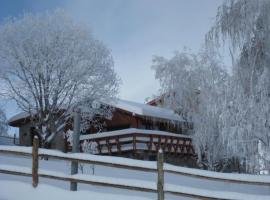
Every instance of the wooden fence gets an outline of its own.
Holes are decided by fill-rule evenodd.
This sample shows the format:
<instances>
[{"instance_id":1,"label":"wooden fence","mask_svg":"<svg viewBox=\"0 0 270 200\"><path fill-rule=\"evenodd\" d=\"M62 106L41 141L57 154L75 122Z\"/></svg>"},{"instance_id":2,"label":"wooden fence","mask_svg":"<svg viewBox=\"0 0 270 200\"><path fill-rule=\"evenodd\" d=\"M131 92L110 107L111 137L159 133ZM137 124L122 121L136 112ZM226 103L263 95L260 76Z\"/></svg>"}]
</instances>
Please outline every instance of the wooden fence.
<instances>
[{"instance_id":1,"label":"wooden fence","mask_svg":"<svg viewBox=\"0 0 270 200\"><path fill-rule=\"evenodd\" d=\"M15 133L13 137L11 136L0 136L0 145L19 145L19 140L16 136Z\"/></svg>"},{"instance_id":2,"label":"wooden fence","mask_svg":"<svg viewBox=\"0 0 270 200\"><path fill-rule=\"evenodd\" d=\"M157 200L164 200L164 193L199 199L235 199L228 194L228 197L224 196L224 192L221 194L216 193L212 194L208 194L204 192L193 192L174 189L168 187L167 189L164 184L164 172L183 175L217 181L231 182L235 183L244 184L261 185L270 187L270 179L267 181L246 180L230 179L219 177L215 177L199 174L190 174L189 172L185 172L164 167L167 163L164 163L163 150L158 151L156 166L146 166L132 163L128 163L116 161L109 161L102 159L90 159L84 156L85 154L78 153L74 154L67 154L59 152L55 153L55 151L39 149L38 146L38 139L34 137L34 144L33 142L32 152L20 150L16 150L7 148L0 148L0 153L7 154L13 154L19 156L32 156L32 171L28 170L20 170L7 167L0 167L0 173L32 177L32 183L33 187L37 187L39 182L39 177L52 179L87 184L131 190L136 191L152 192L157 194ZM55 173L51 173L48 171L42 170L38 170L39 162L39 157L45 157L62 160L91 164L120 168L133 170L137 170L145 172L152 172L157 173L157 182L154 186L153 184L143 185L131 183L125 183L117 180L113 181L89 177L85 178L77 174L73 175L66 175ZM95 156L99 158L103 156Z\"/></svg>"}]
</instances>

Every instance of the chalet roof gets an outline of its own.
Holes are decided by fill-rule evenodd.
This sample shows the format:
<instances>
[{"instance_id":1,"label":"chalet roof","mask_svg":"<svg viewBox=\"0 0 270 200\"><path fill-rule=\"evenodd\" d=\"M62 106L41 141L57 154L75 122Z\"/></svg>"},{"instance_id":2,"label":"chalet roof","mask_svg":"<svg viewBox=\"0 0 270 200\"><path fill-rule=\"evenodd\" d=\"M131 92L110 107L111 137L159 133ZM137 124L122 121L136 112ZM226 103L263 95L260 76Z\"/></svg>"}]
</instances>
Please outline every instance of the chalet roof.
<instances>
[{"instance_id":1,"label":"chalet roof","mask_svg":"<svg viewBox=\"0 0 270 200\"><path fill-rule=\"evenodd\" d=\"M103 103L119 109L121 109L137 115L149 117L162 119L176 121L184 121L181 116L180 116L177 114L172 110L149 105L141 103L134 102L125 100L117 99L118 100L108 101L103 101Z\"/></svg>"},{"instance_id":2,"label":"chalet roof","mask_svg":"<svg viewBox=\"0 0 270 200\"><path fill-rule=\"evenodd\" d=\"M113 100L103 101L102 103L131 113L134 115L138 115L144 117L149 117L159 119L175 121L184 121L183 119L172 110L167 109L140 103L124 100L116 99L118 100ZM8 124L12 126L16 126L17 122L21 121L28 118L30 114L26 112L22 112L15 115L8 120Z\"/></svg>"},{"instance_id":3,"label":"chalet roof","mask_svg":"<svg viewBox=\"0 0 270 200\"><path fill-rule=\"evenodd\" d=\"M8 124L12 126L15 125L16 122L19 121L26 119L30 116L29 113L25 112L21 112L13 116L9 119L8 118L8 122L7 120Z\"/></svg>"}]
</instances>

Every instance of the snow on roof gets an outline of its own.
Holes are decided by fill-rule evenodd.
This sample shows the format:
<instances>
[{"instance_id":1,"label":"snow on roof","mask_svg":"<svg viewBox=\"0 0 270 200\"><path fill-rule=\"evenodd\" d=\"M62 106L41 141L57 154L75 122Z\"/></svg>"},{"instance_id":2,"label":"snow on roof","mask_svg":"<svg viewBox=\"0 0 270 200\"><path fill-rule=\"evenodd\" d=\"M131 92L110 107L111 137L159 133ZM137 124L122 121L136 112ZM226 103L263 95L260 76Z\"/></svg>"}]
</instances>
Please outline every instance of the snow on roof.
<instances>
[{"instance_id":1,"label":"snow on roof","mask_svg":"<svg viewBox=\"0 0 270 200\"><path fill-rule=\"evenodd\" d=\"M184 121L181 116L177 114L172 110L158 107L140 103L124 100L116 99L118 100L114 100L102 101L102 103L103 103L110 106L127 111L137 115L150 117L175 121ZM21 119L24 119L30 116L29 113L25 112L21 112L12 117L8 120L8 123L11 123Z\"/></svg>"},{"instance_id":2,"label":"snow on roof","mask_svg":"<svg viewBox=\"0 0 270 200\"><path fill-rule=\"evenodd\" d=\"M135 129L137 128L127 128L129 129L115 130L117 131L103 132L95 134L82 135L80 136L80 140L93 139L105 137L110 136L116 136L128 134L133 133L138 133L147 135L149 134L165 136L172 136L182 138L193 138L190 136L181 134L177 134L163 131L155 130Z\"/></svg>"},{"instance_id":3,"label":"snow on roof","mask_svg":"<svg viewBox=\"0 0 270 200\"><path fill-rule=\"evenodd\" d=\"M118 100L107 101L103 101L103 103L111 106L117 108L136 114L141 116L145 116L157 118L170 120L177 121L183 121L182 117L177 114L172 110L167 109L149 105L130 101L117 99Z\"/></svg>"},{"instance_id":4,"label":"snow on roof","mask_svg":"<svg viewBox=\"0 0 270 200\"><path fill-rule=\"evenodd\" d=\"M25 112L21 112L17 114L12 117L8 120L8 123L11 123L21 119L24 119L30 116L29 113Z\"/></svg>"}]
</instances>

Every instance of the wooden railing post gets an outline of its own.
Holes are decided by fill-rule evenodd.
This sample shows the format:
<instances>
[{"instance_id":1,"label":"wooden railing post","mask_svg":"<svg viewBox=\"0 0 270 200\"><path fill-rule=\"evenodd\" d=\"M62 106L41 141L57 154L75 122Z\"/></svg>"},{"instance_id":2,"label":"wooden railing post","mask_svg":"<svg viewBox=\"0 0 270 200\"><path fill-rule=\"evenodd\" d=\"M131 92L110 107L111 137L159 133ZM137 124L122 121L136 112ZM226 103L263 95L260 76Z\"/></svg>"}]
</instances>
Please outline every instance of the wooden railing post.
<instances>
[{"instance_id":1,"label":"wooden railing post","mask_svg":"<svg viewBox=\"0 0 270 200\"><path fill-rule=\"evenodd\" d=\"M81 120L80 110L76 110L74 114L74 127L73 134L72 149L72 153L76 153L79 152L80 148L79 144L80 140L79 138L80 136L80 118ZM76 161L72 161L71 164L71 175L79 173L78 172L78 162ZM77 182L71 181L70 186L70 190L73 191L77 191Z\"/></svg>"},{"instance_id":2,"label":"wooden railing post","mask_svg":"<svg viewBox=\"0 0 270 200\"><path fill-rule=\"evenodd\" d=\"M158 196L158 200L164 200L164 171L163 167L164 161L164 157L163 150L160 148L157 155L157 169L158 173L157 188Z\"/></svg>"},{"instance_id":3,"label":"wooden railing post","mask_svg":"<svg viewBox=\"0 0 270 200\"><path fill-rule=\"evenodd\" d=\"M13 144L16 145L16 134L14 134L13 140Z\"/></svg>"},{"instance_id":4,"label":"wooden railing post","mask_svg":"<svg viewBox=\"0 0 270 200\"><path fill-rule=\"evenodd\" d=\"M33 142L32 153L32 184L34 188L38 186L38 169L39 161L38 152L39 144L39 140L37 136L34 136Z\"/></svg>"}]
</instances>

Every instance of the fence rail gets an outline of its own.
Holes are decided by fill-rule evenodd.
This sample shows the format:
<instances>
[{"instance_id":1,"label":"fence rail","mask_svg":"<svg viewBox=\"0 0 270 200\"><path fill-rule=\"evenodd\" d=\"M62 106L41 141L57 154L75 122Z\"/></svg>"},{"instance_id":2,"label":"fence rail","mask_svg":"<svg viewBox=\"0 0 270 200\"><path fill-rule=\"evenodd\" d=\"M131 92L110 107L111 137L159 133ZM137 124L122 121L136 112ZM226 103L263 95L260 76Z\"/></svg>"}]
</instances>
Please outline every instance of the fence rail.
<instances>
[{"instance_id":1,"label":"fence rail","mask_svg":"<svg viewBox=\"0 0 270 200\"><path fill-rule=\"evenodd\" d=\"M19 140L16 136L15 133L13 137L11 136L0 135L0 145L19 145Z\"/></svg>"},{"instance_id":2,"label":"fence rail","mask_svg":"<svg viewBox=\"0 0 270 200\"><path fill-rule=\"evenodd\" d=\"M221 176L214 177L206 173L205 175L199 173L193 172L190 169L185 171L180 167L176 167L163 163L163 151L158 151L158 158L157 162L149 162L134 160L135 161L129 160L131 162L124 162L125 159L116 159L105 160L103 156L89 155L78 153L67 154L51 150L47 150L38 148L38 143L37 139L34 139L34 144L32 148L26 147L10 147L0 146L0 153L7 154L12 154L20 156L32 156L32 171L29 169L11 168L0 165L0 173L13 174L13 175L28 176L32 177L32 183L34 187L38 186L39 177L52 179L66 181L111 187L139 191L152 192L157 193L158 200L164 200L164 194L169 193L175 195L183 196L200 199L235 199L229 196L224 198L224 194L217 194L213 195L199 192L192 193L175 189L172 189L164 183L164 173L169 173L178 174L186 176L196 177L207 180L225 181L242 184L246 184L270 186L270 179L267 177L262 177L258 180L254 180L252 177L242 180L236 177L235 179L231 178L232 179L225 178ZM157 173L157 183L150 182L141 184L135 184L131 182L118 181L113 181L113 179L105 179L101 177L82 175L84 176L76 174L72 175L61 174L49 171L42 170L38 170L38 157L45 157L62 160L73 161L81 163L93 164L118 168L122 168L126 169Z\"/></svg>"},{"instance_id":3,"label":"fence rail","mask_svg":"<svg viewBox=\"0 0 270 200\"><path fill-rule=\"evenodd\" d=\"M112 167L116 168L125 169L135 170L147 172L156 172L158 168L154 165L147 165L149 166L136 165L136 164L144 161L138 161L137 159L135 163L127 163L107 161L103 159L102 160L103 156L89 155L81 157L81 153L68 154L60 152L54 153L53 154L53 150L40 149L39 153L39 157L46 157L59 160L70 161L76 161L80 163L100 165L101 166ZM209 171L201 170L190 170L192 169L185 170L186 168L179 167L175 167L169 164L164 163L164 173L168 173L185 176L209 180L227 182L241 184L261 185L270 186L270 178L263 176L260 181L252 179L253 175L245 175L250 178L246 178L245 180L237 178L237 174L229 178L220 176L210 176L207 172ZM24 151L20 151L8 148L0 147L0 153L17 155L20 156L32 156L32 153L28 150ZM223 174L216 172L211 172L211 174ZM22 147L24 150L30 147ZM102 158L97 160L96 158ZM202 173L197 173L199 171ZM171 169L176 168L178 169Z\"/></svg>"}]
</instances>

